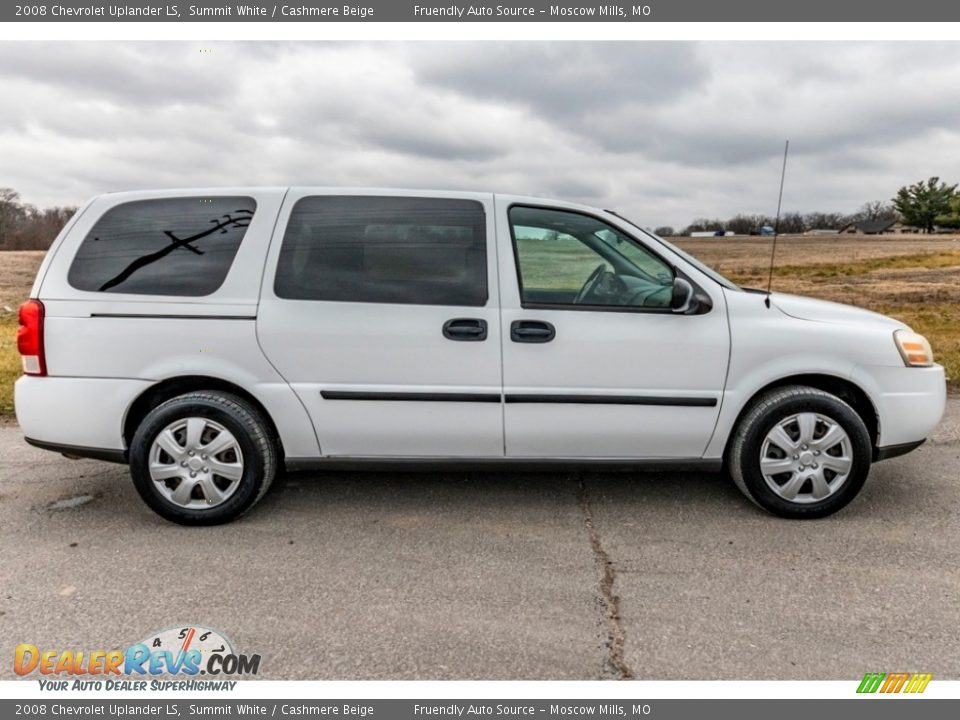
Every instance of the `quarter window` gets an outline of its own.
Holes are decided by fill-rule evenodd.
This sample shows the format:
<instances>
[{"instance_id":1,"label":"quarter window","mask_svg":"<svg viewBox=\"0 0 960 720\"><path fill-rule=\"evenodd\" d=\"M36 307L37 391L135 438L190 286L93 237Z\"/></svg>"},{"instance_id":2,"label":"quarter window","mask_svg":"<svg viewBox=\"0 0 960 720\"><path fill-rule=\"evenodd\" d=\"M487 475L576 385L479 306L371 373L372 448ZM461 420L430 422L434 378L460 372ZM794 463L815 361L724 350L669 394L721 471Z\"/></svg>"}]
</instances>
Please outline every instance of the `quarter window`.
<instances>
[{"instance_id":1,"label":"quarter window","mask_svg":"<svg viewBox=\"0 0 960 720\"><path fill-rule=\"evenodd\" d=\"M361 196L313 196L300 199L292 209L280 253L274 286L277 297L303 300L436 305L483 306L488 298L485 222L483 204L471 200L428 198Z\"/></svg>"},{"instance_id":2,"label":"quarter window","mask_svg":"<svg viewBox=\"0 0 960 720\"><path fill-rule=\"evenodd\" d=\"M99 219L82 242L68 272L68 281L73 288L86 291L173 296L204 296L215 292L224 281L256 209L255 199L248 197L196 198L151 199L126 203L110 209Z\"/></svg>"},{"instance_id":3,"label":"quarter window","mask_svg":"<svg viewBox=\"0 0 960 720\"><path fill-rule=\"evenodd\" d=\"M588 306L616 306L654 308L669 308L671 300L674 272L669 265L631 238L596 218L568 211L533 207L515 206L510 209L509 215L516 255L523 305Z\"/></svg>"}]
</instances>

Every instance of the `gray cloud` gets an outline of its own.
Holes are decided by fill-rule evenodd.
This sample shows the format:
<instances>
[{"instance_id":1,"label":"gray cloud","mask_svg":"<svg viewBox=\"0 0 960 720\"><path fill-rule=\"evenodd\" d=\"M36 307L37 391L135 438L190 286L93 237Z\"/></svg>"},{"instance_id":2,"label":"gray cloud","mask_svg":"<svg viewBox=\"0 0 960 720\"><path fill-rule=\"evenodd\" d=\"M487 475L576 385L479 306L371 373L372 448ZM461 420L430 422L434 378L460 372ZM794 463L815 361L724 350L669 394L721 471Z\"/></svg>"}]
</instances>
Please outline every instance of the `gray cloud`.
<instances>
[{"instance_id":1,"label":"gray cloud","mask_svg":"<svg viewBox=\"0 0 960 720\"><path fill-rule=\"evenodd\" d=\"M147 43L136 45L85 43L66 46L50 43L24 43L0 42L0 79L17 79L51 86L71 97L121 104L136 104L143 107L167 106L173 104L203 104L227 100L235 91L240 78L204 72L207 65L200 47L193 47L194 57L190 57L179 44Z\"/></svg>"},{"instance_id":2,"label":"gray cloud","mask_svg":"<svg viewBox=\"0 0 960 720\"><path fill-rule=\"evenodd\" d=\"M695 216L773 211L783 139L792 139L785 202L787 210L852 210L867 200L889 198L898 186L934 174L960 182L960 43L216 43L3 43L0 48L0 186L15 186L28 201L43 204L77 203L98 192L145 187L252 184L307 184L480 189L559 197L618 209L644 224L684 224Z\"/></svg>"},{"instance_id":3,"label":"gray cloud","mask_svg":"<svg viewBox=\"0 0 960 720\"><path fill-rule=\"evenodd\" d=\"M672 43L596 43L553 42L474 45L446 44L422 46L411 54L411 65L425 82L439 85L456 92L486 100L497 100L516 103L546 117L559 118L580 118L593 116L625 106L654 106L702 88L709 80L709 66L700 56L694 44Z\"/></svg>"}]
</instances>

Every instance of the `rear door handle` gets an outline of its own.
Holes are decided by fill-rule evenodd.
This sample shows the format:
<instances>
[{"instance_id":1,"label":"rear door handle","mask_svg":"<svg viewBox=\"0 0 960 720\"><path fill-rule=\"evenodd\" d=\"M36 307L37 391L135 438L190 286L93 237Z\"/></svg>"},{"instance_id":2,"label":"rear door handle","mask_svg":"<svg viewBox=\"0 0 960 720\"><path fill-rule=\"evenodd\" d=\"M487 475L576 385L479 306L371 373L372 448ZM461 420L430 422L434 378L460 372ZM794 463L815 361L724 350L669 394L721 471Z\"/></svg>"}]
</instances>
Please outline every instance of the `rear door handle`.
<instances>
[{"instance_id":1,"label":"rear door handle","mask_svg":"<svg viewBox=\"0 0 960 720\"><path fill-rule=\"evenodd\" d=\"M512 341L523 343L544 343L552 341L556 334L555 327L549 322L533 320L518 320L511 323L510 337Z\"/></svg>"},{"instance_id":2,"label":"rear door handle","mask_svg":"<svg viewBox=\"0 0 960 720\"><path fill-rule=\"evenodd\" d=\"M476 342L486 340L487 336L488 326L486 321L482 319L468 318L456 318L447 321L443 326L443 333L444 337L450 340L459 341Z\"/></svg>"}]
</instances>

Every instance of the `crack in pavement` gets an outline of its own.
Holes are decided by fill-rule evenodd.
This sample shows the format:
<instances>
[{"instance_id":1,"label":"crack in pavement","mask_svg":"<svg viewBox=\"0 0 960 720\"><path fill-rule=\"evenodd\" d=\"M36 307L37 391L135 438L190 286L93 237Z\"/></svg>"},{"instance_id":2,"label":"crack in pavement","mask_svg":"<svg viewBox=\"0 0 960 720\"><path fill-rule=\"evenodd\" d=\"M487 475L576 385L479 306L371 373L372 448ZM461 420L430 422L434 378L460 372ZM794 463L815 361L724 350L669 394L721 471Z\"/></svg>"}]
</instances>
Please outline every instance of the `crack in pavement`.
<instances>
[{"instance_id":1,"label":"crack in pavement","mask_svg":"<svg viewBox=\"0 0 960 720\"><path fill-rule=\"evenodd\" d=\"M619 598L613 591L616 575L612 561L603 546L598 532L594 524L592 511L587 493L585 482L582 475L579 478L578 497L599 577L597 601L602 610L607 631L607 641L608 655L606 661L607 670L618 679L634 679L634 673L626 663L624 656L625 635L621 623L619 608Z\"/></svg>"}]
</instances>

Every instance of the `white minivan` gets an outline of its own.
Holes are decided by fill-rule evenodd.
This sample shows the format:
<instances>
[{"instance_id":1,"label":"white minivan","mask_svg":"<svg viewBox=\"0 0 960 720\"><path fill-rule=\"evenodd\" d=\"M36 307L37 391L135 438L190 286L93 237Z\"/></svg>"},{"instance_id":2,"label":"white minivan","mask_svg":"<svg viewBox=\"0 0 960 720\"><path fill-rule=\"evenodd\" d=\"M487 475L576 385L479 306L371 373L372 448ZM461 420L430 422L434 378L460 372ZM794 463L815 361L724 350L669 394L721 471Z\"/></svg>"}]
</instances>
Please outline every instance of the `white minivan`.
<instances>
[{"instance_id":1,"label":"white minivan","mask_svg":"<svg viewBox=\"0 0 960 720\"><path fill-rule=\"evenodd\" d=\"M18 343L24 370L15 392L16 416L29 444L74 456L129 463L135 487L148 505L163 517L181 524L213 524L235 519L259 501L280 469L322 469L355 462L509 462L618 463L658 469L727 469L742 492L762 508L786 518L821 518L847 505L861 489L872 462L914 450L938 424L945 407L945 377L926 340L895 320L853 307L738 287L669 243L609 211L563 202L488 193L291 187L128 192L98 196L78 211L54 243L21 310Z\"/></svg>"}]
</instances>

